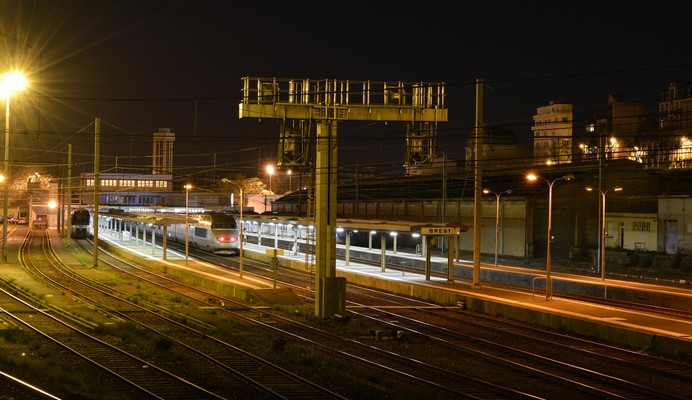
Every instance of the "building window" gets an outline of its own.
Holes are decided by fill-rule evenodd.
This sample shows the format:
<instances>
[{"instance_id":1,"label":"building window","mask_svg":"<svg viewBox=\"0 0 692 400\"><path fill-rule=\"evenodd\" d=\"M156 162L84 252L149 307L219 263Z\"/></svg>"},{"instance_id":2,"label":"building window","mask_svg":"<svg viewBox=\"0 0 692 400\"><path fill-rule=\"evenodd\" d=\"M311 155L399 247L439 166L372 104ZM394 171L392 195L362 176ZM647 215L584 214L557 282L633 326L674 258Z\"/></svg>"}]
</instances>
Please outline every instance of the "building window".
<instances>
[{"instance_id":1,"label":"building window","mask_svg":"<svg viewBox=\"0 0 692 400\"><path fill-rule=\"evenodd\" d=\"M650 231L651 229L651 224L650 222L640 221L634 221L633 224L632 230L635 231Z\"/></svg>"}]
</instances>

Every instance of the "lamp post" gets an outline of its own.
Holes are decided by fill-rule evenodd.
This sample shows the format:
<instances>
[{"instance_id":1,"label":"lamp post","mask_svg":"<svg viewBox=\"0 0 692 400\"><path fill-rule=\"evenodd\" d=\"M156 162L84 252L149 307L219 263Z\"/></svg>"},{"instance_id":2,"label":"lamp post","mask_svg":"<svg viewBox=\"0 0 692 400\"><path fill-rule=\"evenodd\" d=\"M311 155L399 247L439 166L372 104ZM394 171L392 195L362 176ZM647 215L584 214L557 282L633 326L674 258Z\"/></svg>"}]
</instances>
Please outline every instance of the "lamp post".
<instances>
[{"instance_id":1,"label":"lamp post","mask_svg":"<svg viewBox=\"0 0 692 400\"><path fill-rule=\"evenodd\" d=\"M2 246L2 259L3 261L7 261L6 254L6 249L5 244L7 240L7 217L8 211L7 202L5 202L4 212L3 219L3 225L4 231L3 229L4 238ZM0 183L4 186L2 187L6 187L7 183L6 181L5 183L5 177L4 175L0 175Z\"/></svg>"},{"instance_id":2,"label":"lamp post","mask_svg":"<svg viewBox=\"0 0 692 400\"><path fill-rule=\"evenodd\" d=\"M49 200L48 204L47 204L50 211L50 214L53 214L54 210L58 207L58 203L54 200ZM45 222L46 224L46 228L50 228L49 220L50 222L50 215L46 215L47 218ZM59 221L56 221L56 227L59 227L58 224Z\"/></svg>"},{"instance_id":3,"label":"lamp post","mask_svg":"<svg viewBox=\"0 0 692 400\"><path fill-rule=\"evenodd\" d=\"M12 93L21 90L26 84L26 79L21 73L15 72L9 72L4 74L0 83L0 93L5 95L5 130L4 169L3 174L4 178L3 193L3 231L2 258L3 262L7 262L8 223L7 219L8 213L8 188L10 175L9 172L9 143L10 125L9 121L10 113L10 98Z\"/></svg>"},{"instance_id":4,"label":"lamp post","mask_svg":"<svg viewBox=\"0 0 692 400\"><path fill-rule=\"evenodd\" d=\"M548 216L547 242L546 259L546 301L549 301L552 297L551 267L551 245L553 241L552 230L552 191L554 183L559 180L569 180L574 179L574 175L570 174L556 178L552 181L534 174L527 175L527 180L534 181L541 179L548 183L549 189Z\"/></svg>"},{"instance_id":5,"label":"lamp post","mask_svg":"<svg viewBox=\"0 0 692 400\"><path fill-rule=\"evenodd\" d=\"M602 201L601 208L602 221L601 228L601 232L599 236L599 267L601 275L601 279L605 281L605 238L607 237L606 224L606 196L607 192L612 191L616 192L622 190L622 187L618 186L613 187L604 191L588 186L586 188L587 191L592 191L596 190L600 193Z\"/></svg>"},{"instance_id":6,"label":"lamp post","mask_svg":"<svg viewBox=\"0 0 692 400\"><path fill-rule=\"evenodd\" d=\"M287 174L289 178L289 192L292 192L292 170L289 169L287 172Z\"/></svg>"},{"instance_id":7,"label":"lamp post","mask_svg":"<svg viewBox=\"0 0 692 400\"><path fill-rule=\"evenodd\" d=\"M272 165L268 165L266 168L266 170L269 176L269 190L270 194L273 194L272 187L272 175L274 174L275 170L273 166Z\"/></svg>"},{"instance_id":8,"label":"lamp post","mask_svg":"<svg viewBox=\"0 0 692 400\"><path fill-rule=\"evenodd\" d=\"M185 225L186 229L185 236L185 264L188 265L189 247L189 190L193 188L191 184L186 184L184 187L186 191L185 204Z\"/></svg>"},{"instance_id":9,"label":"lamp post","mask_svg":"<svg viewBox=\"0 0 692 400\"><path fill-rule=\"evenodd\" d=\"M240 219L239 236L240 243L239 248L239 278L243 278L243 248L244 238L243 233L244 229L243 210L243 203L244 199L243 188L238 184L225 178L222 178L222 182L226 183L230 183L237 186L239 190L240 198L240 212L239 217Z\"/></svg>"},{"instance_id":10,"label":"lamp post","mask_svg":"<svg viewBox=\"0 0 692 400\"><path fill-rule=\"evenodd\" d=\"M484 189L483 192L485 194L494 194L496 197L496 212L495 235L495 259L494 266L498 268L498 251L499 237L500 227L499 220L500 202L500 198L502 194L512 194L512 189L508 190L498 193L493 191L489 189Z\"/></svg>"}]
</instances>

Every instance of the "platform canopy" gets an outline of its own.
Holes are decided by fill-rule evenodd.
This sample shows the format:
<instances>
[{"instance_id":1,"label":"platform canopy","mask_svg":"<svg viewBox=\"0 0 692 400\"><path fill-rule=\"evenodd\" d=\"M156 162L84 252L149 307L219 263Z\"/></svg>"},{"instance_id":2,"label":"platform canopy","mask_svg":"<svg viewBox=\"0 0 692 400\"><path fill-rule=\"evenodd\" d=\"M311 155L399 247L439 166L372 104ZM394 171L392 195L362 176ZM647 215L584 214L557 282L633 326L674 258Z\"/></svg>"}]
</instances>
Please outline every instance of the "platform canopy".
<instances>
[{"instance_id":1,"label":"platform canopy","mask_svg":"<svg viewBox=\"0 0 692 400\"><path fill-rule=\"evenodd\" d=\"M159 214L145 214L123 213L99 213L100 216L145 224L149 224L155 226L163 226L167 227L176 224L183 224L187 221L184 216ZM192 215L188 217L188 223L195 223L199 221Z\"/></svg>"}]
</instances>

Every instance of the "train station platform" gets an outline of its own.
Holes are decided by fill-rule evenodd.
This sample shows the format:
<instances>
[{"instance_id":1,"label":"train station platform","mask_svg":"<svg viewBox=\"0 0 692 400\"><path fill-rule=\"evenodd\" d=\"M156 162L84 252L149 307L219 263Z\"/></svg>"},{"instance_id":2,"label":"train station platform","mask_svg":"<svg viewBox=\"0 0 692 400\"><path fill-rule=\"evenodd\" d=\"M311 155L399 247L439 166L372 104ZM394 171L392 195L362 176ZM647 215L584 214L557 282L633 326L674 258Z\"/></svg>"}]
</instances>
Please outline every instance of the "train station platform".
<instances>
[{"instance_id":1,"label":"train station platform","mask_svg":"<svg viewBox=\"0 0 692 400\"><path fill-rule=\"evenodd\" d=\"M692 353L692 320L671 317L560 297L554 293L550 301L546 300L545 292L538 286L534 292L509 290L482 284L471 285L472 260L455 260L454 281L435 274L427 277L417 266L425 259L417 254L388 252L387 258L400 257L412 268L394 269L340 259L336 260L336 274L352 283L419 298L445 306L460 307L476 312L502 317L537 326L602 340L640 350L652 351L681 358ZM553 288L575 288L582 291L588 290L616 292L638 293L639 297L654 299L660 296L670 303L672 297L684 305L692 304L692 292L686 286L667 286L610 279L604 282L598 276L584 276L561 272L553 272ZM500 277L502 273L533 277L545 280L544 272L516 266L481 264L483 279L513 279ZM302 252L285 251L279 257L279 267L310 271L312 260ZM150 249L152 245L131 240L117 244L141 259L161 260L160 248ZM245 243L243 258L271 262L271 256L267 253L274 247ZM220 275L216 272L212 279L238 283L237 270L223 269ZM432 270L439 272L447 270L448 258L432 256L430 260ZM166 258L179 264L185 255L169 249ZM382 252L378 249L359 248L349 251L367 253L374 257ZM345 252L344 245L338 245L337 252ZM109 242L118 243L117 239L104 238ZM368 255L359 254L358 258L367 259ZM245 276L240 284L249 284ZM202 264L195 260L195 268Z\"/></svg>"},{"instance_id":2,"label":"train station platform","mask_svg":"<svg viewBox=\"0 0 692 400\"><path fill-rule=\"evenodd\" d=\"M452 282L438 275L427 277L416 268L396 270L351 261L347 264L343 259L337 259L336 276L345 277L348 283L362 285L427 300L443 306L460 307L476 312L510 319L532 325L596 339L642 351L649 351L681 358L692 355L692 320L660 315L560 297L556 292L548 302L543 291L530 292L509 290L481 284L475 286L462 276L468 272L459 273ZM254 299L259 302L295 303L297 297L288 290L273 290L276 294L265 298L251 293L272 293L272 283L245 275L241 279L236 269L214 266L189 256L186 264L184 253L168 249L164 260L161 247L130 238L124 240L115 233L100 231L99 243L112 249L118 249L120 254L129 254L133 260L180 276L184 279L209 286L220 293L234 297ZM690 289L614 280L603 282L597 277L581 276L556 271L553 275L556 281L572 284L583 282L613 291L626 288L643 296L656 292L672 293L686 303L692 303ZM303 253L286 252L280 257L279 268L309 269L312 261ZM244 244L244 258L269 262L267 251L272 247ZM11 278L23 275L15 254L0 271L0 277ZM52 235L56 252L70 263L79 263L66 248L55 231ZM520 268L520 266L481 264L483 274L491 277L501 270ZM454 264L455 270L471 268L471 261L458 260ZM447 258L431 257L437 268L446 268ZM412 266L421 256L401 253L399 257L409 257ZM10 248L19 248L14 235L10 239ZM379 250L358 248L358 251L380 252ZM31 279L23 276L22 281Z\"/></svg>"}]
</instances>

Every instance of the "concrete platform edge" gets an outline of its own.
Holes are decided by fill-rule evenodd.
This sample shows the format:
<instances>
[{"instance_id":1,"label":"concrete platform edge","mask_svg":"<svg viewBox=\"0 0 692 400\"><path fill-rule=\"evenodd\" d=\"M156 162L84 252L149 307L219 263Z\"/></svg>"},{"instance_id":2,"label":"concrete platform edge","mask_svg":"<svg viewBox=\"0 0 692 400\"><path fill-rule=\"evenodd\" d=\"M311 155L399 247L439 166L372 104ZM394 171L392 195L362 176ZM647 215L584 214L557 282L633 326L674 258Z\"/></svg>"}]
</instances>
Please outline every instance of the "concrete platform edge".
<instances>
[{"instance_id":1,"label":"concrete platform edge","mask_svg":"<svg viewBox=\"0 0 692 400\"><path fill-rule=\"evenodd\" d=\"M349 283L376 288L391 292L416 298L445 306L462 304L471 311L505 318L539 327L592 338L634 349L650 351L673 357L692 356L692 340L637 331L605 323L536 310L519 306L481 298L466 294L460 294L439 288L418 285L404 281L389 280L363 274L359 274L337 269L337 276L346 278ZM223 294L246 300L252 297L247 288L205 278L189 272L168 268L159 260L148 260L113 246L107 246L112 250L129 259L158 269L216 291ZM301 270L305 270L305 262L282 258L279 267ZM245 258L268 262L270 258L262 253L246 251Z\"/></svg>"},{"instance_id":2,"label":"concrete platform edge","mask_svg":"<svg viewBox=\"0 0 692 400\"><path fill-rule=\"evenodd\" d=\"M101 241L100 246L117 255L125 259L179 278L186 282L195 284L210 290L212 290L226 296L233 297L248 301L253 297L248 294L248 288L241 285L234 285L224 282L215 281L189 271L169 267L167 263L161 260L153 260L143 258L119 247L110 245L107 241Z\"/></svg>"}]
</instances>

